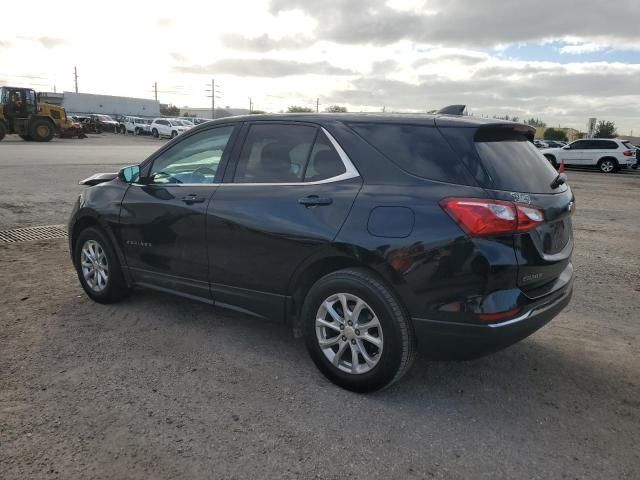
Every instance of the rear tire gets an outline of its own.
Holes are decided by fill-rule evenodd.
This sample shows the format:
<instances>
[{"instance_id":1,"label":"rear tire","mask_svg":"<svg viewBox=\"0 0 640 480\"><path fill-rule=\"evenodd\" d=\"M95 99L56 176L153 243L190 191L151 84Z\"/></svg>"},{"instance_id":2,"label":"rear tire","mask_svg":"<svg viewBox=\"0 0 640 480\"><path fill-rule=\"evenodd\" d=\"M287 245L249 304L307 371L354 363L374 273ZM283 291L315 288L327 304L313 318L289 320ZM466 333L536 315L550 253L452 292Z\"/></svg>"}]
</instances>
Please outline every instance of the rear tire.
<instances>
[{"instance_id":1,"label":"rear tire","mask_svg":"<svg viewBox=\"0 0 640 480\"><path fill-rule=\"evenodd\" d=\"M159 137L158 130L154 128L152 131L152 135L154 138L158 138Z\"/></svg>"},{"instance_id":2,"label":"rear tire","mask_svg":"<svg viewBox=\"0 0 640 480\"><path fill-rule=\"evenodd\" d=\"M82 287L88 296L93 300L99 303L113 303L121 300L129 294L130 290L127 286L117 257L107 237L99 228L89 227L80 232L75 242L74 253L74 260L76 271Z\"/></svg>"},{"instance_id":3,"label":"rear tire","mask_svg":"<svg viewBox=\"0 0 640 480\"><path fill-rule=\"evenodd\" d=\"M31 122L29 131L29 135L34 141L39 142L48 142L53 138L54 134L54 130L53 126L50 121L43 119L38 119Z\"/></svg>"},{"instance_id":4,"label":"rear tire","mask_svg":"<svg viewBox=\"0 0 640 480\"><path fill-rule=\"evenodd\" d=\"M619 168L618 164L616 160L612 158L602 158L598 163L598 167L601 172L606 174L611 173L615 173Z\"/></svg>"},{"instance_id":5,"label":"rear tire","mask_svg":"<svg viewBox=\"0 0 640 480\"><path fill-rule=\"evenodd\" d=\"M332 382L346 389L357 392L368 392L387 387L401 378L411 368L415 355L415 341L412 326L404 310L390 289L373 274L363 269L354 268L342 270L326 275L316 282L307 294L301 313L303 331L307 349L316 366Z\"/></svg>"}]
</instances>

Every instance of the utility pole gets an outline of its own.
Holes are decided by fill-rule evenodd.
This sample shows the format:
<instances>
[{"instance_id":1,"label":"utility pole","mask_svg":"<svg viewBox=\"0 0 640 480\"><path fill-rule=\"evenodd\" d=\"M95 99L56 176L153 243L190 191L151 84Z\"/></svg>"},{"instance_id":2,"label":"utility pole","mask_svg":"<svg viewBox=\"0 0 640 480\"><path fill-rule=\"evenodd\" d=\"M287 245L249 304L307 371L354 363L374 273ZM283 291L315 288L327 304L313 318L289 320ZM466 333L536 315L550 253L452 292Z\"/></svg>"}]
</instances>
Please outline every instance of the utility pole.
<instances>
[{"instance_id":1,"label":"utility pole","mask_svg":"<svg viewBox=\"0 0 640 480\"><path fill-rule=\"evenodd\" d=\"M155 81L153 85L154 91L154 95L155 101L158 101L158 94L157 81Z\"/></svg>"},{"instance_id":2,"label":"utility pole","mask_svg":"<svg viewBox=\"0 0 640 480\"><path fill-rule=\"evenodd\" d=\"M212 114L212 119L215 119L215 99L221 97L216 97L216 93L220 93L216 88L215 80L212 77L211 82L211 89L206 89L207 92L211 92L211 96L212 102L211 106Z\"/></svg>"},{"instance_id":3,"label":"utility pole","mask_svg":"<svg viewBox=\"0 0 640 480\"><path fill-rule=\"evenodd\" d=\"M74 66L74 77L75 89L75 93L78 93L78 79L77 68L78 67Z\"/></svg>"},{"instance_id":4,"label":"utility pole","mask_svg":"<svg viewBox=\"0 0 640 480\"><path fill-rule=\"evenodd\" d=\"M215 82L213 78L212 78L211 83L212 96L211 94L212 101L212 119L215 119Z\"/></svg>"},{"instance_id":5,"label":"utility pole","mask_svg":"<svg viewBox=\"0 0 640 480\"><path fill-rule=\"evenodd\" d=\"M317 98L316 105L316 113L320 112L319 111L319 98Z\"/></svg>"},{"instance_id":6,"label":"utility pole","mask_svg":"<svg viewBox=\"0 0 640 480\"><path fill-rule=\"evenodd\" d=\"M251 97L247 97L249 98L249 113L252 113L252 101Z\"/></svg>"}]
</instances>

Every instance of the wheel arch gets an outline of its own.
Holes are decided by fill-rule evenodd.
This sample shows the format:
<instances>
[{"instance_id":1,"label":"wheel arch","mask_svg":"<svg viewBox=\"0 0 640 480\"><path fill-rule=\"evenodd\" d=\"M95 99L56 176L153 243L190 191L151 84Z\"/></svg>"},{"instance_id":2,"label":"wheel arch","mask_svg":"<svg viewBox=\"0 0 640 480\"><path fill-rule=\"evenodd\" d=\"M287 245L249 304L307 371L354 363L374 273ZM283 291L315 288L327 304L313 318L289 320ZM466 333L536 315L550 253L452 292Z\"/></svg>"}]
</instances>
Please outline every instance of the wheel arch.
<instances>
[{"instance_id":1,"label":"wheel arch","mask_svg":"<svg viewBox=\"0 0 640 480\"><path fill-rule=\"evenodd\" d=\"M77 239L81 232L85 229L91 227L97 228L105 234L110 242L112 247L116 254L124 276L127 286L132 286L132 281L127 266L125 256L120 244L112 228L105 222L100 219L98 213L90 209L79 210L72 225L69 230L69 242L72 259L75 265L75 251Z\"/></svg>"},{"instance_id":2,"label":"wheel arch","mask_svg":"<svg viewBox=\"0 0 640 480\"><path fill-rule=\"evenodd\" d=\"M613 156L609 155L605 155L598 159L598 160L597 164L599 165L602 161L607 160L612 160L615 164L619 166L619 162L617 158Z\"/></svg>"},{"instance_id":3,"label":"wheel arch","mask_svg":"<svg viewBox=\"0 0 640 480\"><path fill-rule=\"evenodd\" d=\"M392 281L384 275L380 268L374 268L361 260L354 256L338 252L327 252L322 255L309 259L300 266L292 276L289 284L285 318L288 325L292 327L295 336L300 337L302 331L300 313L307 294L313 285L324 276L336 271L348 268L359 268L367 271L378 278L382 282L392 291L397 294ZM381 269L386 272L387 264Z\"/></svg>"}]
</instances>

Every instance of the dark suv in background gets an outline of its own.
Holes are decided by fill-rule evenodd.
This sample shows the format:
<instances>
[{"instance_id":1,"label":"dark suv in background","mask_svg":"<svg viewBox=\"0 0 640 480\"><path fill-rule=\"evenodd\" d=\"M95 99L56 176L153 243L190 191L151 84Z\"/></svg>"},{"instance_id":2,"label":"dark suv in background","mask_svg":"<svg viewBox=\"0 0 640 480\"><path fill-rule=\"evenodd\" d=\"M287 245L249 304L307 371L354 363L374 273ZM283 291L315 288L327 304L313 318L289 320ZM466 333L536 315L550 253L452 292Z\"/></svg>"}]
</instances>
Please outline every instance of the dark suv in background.
<instances>
[{"instance_id":1,"label":"dark suv in background","mask_svg":"<svg viewBox=\"0 0 640 480\"><path fill-rule=\"evenodd\" d=\"M534 129L524 125L472 117L319 114L234 117L208 122L170 142L139 165L122 169L118 174L98 174L82 182L87 185L73 209L69 228L71 253L82 287L93 300L106 303L122 299L134 286L147 287L290 324L295 333L302 334L314 363L331 381L354 391L372 391L397 381L410 367L417 347L431 358L472 358L501 349L533 333L559 313L571 298L573 273L571 258L573 246L571 216L575 199L569 187L532 144Z\"/></svg>"}]
</instances>

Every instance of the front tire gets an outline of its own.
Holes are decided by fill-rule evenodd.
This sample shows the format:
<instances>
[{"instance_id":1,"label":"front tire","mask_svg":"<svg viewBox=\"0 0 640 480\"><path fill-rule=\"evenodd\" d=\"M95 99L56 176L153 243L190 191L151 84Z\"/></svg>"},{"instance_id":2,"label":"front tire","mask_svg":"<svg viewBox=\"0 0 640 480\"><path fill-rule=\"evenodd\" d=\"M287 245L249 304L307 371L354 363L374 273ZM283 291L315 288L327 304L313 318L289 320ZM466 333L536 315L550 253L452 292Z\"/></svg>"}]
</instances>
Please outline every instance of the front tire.
<instances>
[{"instance_id":1,"label":"front tire","mask_svg":"<svg viewBox=\"0 0 640 480\"><path fill-rule=\"evenodd\" d=\"M81 285L88 296L93 300L100 303L114 303L126 297L129 291L116 255L107 237L99 228L90 227L81 231L75 243L74 254L74 262Z\"/></svg>"},{"instance_id":2,"label":"front tire","mask_svg":"<svg viewBox=\"0 0 640 480\"><path fill-rule=\"evenodd\" d=\"M303 332L308 352L319 370L332 382L346 389L357 392L368 392L387 387L401 378L409 369L413 362L415 354L415 341L412 326L404 310L389 288L374 275L365 269L344 269L327 275L315 283L307 295L301 313Z\"/></svg>"},{"instance_id":3,"label":"front tire","mask_svg":"<svg viewBox=\"0 0 640 480\"><path fill-rule=\"evenodd\" d=\"M53 138L54 134L54 130L52 124L48 120L40 119L32 122L30 126L29 137L30 135L31 139L37 142L48 142Z\"/></svg>"},{"instance_id":4,"label":"front tire","mask_svg":"<svg viewBox=\"0 0 640 480\"><path fill-rule=\"evenodd\" d=\"M154 128L152 131L152 135L154 138L158 138L159 136L158 130Z\"/></svg>"},{"instance_id":5,"label":"front tire","mask_svg":"<svg viewBox=\"0 0 640 480\"><path fill-rule=\"evenodd\" d=\"M170 138L172 139L176 137L177 137L178 133L176 131L172 131Z\"/></svg>"}]
</instances>

